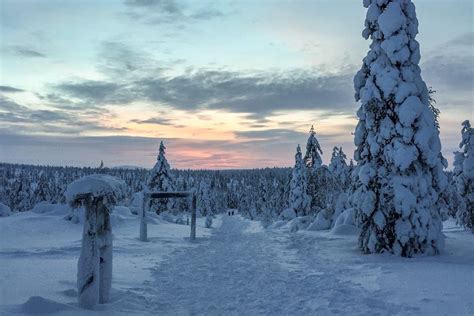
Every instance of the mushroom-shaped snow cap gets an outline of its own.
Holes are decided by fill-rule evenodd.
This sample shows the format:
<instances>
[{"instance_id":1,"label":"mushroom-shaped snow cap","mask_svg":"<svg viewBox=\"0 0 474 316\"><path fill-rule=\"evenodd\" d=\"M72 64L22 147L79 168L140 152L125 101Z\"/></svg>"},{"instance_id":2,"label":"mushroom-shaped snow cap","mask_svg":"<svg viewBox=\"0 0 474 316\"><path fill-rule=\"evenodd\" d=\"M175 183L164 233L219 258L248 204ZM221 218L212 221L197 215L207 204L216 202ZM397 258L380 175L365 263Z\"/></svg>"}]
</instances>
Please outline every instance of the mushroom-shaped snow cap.
<instances>
[{"instance_id":1,"label":"mushroom-shaped snow cap","mask_svg":"<svg viewBox=\"0 0 474 316\"><path fill-rule=\"evenodd\" d=\"M94 198L101 197L105 197L107 204L114 204L119 200L126 196L126 184L121 180L115 177L101 174L95 174L93 175L85 176L69 184L65 193L67 203L73 207L79 206L86 197L90 195Z\"/></svg>"}]
</instances>

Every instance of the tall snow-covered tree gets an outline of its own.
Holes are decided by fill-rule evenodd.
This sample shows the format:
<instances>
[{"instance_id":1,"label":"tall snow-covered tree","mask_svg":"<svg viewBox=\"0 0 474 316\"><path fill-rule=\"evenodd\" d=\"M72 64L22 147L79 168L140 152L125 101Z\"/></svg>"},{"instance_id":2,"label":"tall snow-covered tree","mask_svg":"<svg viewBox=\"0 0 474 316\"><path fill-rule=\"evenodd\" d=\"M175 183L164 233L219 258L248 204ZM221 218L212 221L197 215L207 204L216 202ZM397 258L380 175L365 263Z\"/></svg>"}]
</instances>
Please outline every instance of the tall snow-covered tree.
<instances>
[{"instance_id":1,"label":"tall snow-covered tree","mask_svg":"<svg viewBox=\"0 0 474 316\"><path fill-rule=\"evenodd\" d=\"M197 209L200 215L203 216L211 215L213 214L212 203L213 205L211 190L209 181L210 180L204 179L199 183L199 188L197 194L197 199L196 203Z\"/></svg>"},{"instance_id":2,"label":"tall snow-covered tree","mask_svg":"<svg viewBox=\"0 0 474 316\"><path fill-rule=\"evenodd\" d=\"M324 154L323 153L321 149L320 145L316 137L316 133L314 129L314 126L311 126L311 128L309 132L309 137L307 141L306 149L306 153L304 157L304 161L307 167L311 169L315 169L319 168L322 164L322 160L320 155Z\"/></svg>"},{"instance_id":3,"label":"tall snow-covered tree","mask_svg":"<svg viewBox=\"0 0 474 316\"><path fill-rule=\"evenodd\" d=\"M299 216L307 215L309 213L311 204L311 197L307 194L308 180L308 172L303 161L302 156L300 145L297 145L297 151L295 157L295 165L293 169L292 174L290 185L290 198L289 205L295 212Z\"/></svg>"},{"instance_id":4,"label":"tall snow-covered tree","mask_svg":"<svg viewBox=\"0 0 474 316\"><path fill-rule=\"evenodd\" d=\"M340 189L344 190L348 183L348 176L349 168L346 161L347 158L341 147L334 147L330 163L328 167L333 176L338 183L342 186Z\"/></svg>"},{"instance_id":5,"label":"tall snow-covered tree","mask_svg":"<svg viewBox=\"0 0 474 316\"><path fill-rule=\"evenodd\" d=\"M170 167L165 156L165 151L166 147L164 146L163 142L160 143L159 152L155 166L150 171L147 177L147 189L150 191L163 191L161 192L173 191L174 187L174 180L172 176ZM154 199L151 204L150 210L154 211L158 214L167 210L168 210L168 205L172 202L167 199Z\"/></svg>"},{"instance_id":6,"label":"tall snow-covered tree","mask_svg":"<svg viewBox=\"0 0 474 316\"><path fill-rule=\"evenodd\" d=\"M441 145L435 119L435 114L430 106L429 90L422 79L419 65L420 57L419 43L414 39L418 32L418 23L414 5L411 0L364 0L364 6L368 8L363 35L365 39L371 38L370 50L365 58L361 69L354 78L355 94L356 101L360 101L361 105L357 113L359 121L356 129L354 142L357 148L354 155L357 165L358 184L354 192L356 204L356 212L361 231L359 238L359 247L366 253L388 252L408 257L418 254L436 254L441 250L443 243L441 230L442 226L437 199L444 189L447 183L443 168L444 159L441 155Z\"/></svg>"},{"instance_id":7,"label":"tall snow-covered tree","mask_svg":"<svg viewBox=\"0 0 474 316\"><path fill-rule=\"evenodd\" d=\"M46 201L51 202L52 200L51 193L48 176L45 171L42 170L39 174L39 178L38 182L34 191L35 201L37 203L44 201Z\"/></svg>"},{"instance_id":8,"label":"tall snow-covered tree","mask_svg":"<svg viewBox=\"0 0 474 316\"><path fill-rule=\"evenodd\" d=\"M457 190L462 200L462 207L460 207L457 213L457 217L458 223L471 230L474 234L474 147L473 149L474 141L474 128L471 127L470 122L467 120L462 123L462 139L459 146L462 151L455 153L454 168L454 174Z\"/></svg>"}]
</instances>

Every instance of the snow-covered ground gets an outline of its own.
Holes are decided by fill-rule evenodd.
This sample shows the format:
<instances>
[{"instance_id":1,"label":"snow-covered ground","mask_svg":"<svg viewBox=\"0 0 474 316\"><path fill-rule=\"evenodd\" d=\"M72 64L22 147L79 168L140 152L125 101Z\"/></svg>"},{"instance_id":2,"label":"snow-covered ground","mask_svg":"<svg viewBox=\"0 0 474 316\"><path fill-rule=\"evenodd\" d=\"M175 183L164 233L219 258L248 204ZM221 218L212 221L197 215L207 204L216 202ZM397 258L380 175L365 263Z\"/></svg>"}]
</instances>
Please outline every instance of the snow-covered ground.
<instances>
[{"instance_id":1,"label":"snow-covered ground","mask_svg":"<svg viewBox=\"0 0 474 316\"><path fill-rule=\"evenodd\" d=\"M326 232L300 231L293 234L286 229L263 230L259 222L253 222L238 216L220 216L214 222L214 229L204 229L204 219L198 219L198 241L192 244L186 239L189 235L189 226L173 224L155 219L155 225L149 225L150 242L145 243L138 241L139 219L122 209L113 216L114 244L114 272L112 301L91 314L154 315L238 315L242 314L301 315L393 315L474 315L474 237L448 221L445 229L447 251L440 256L408 259L387 255L362 255L356 247L357 237L352 231ZM63 220L64 212L59 208L52 212L41 214L27 212L0 219L0 277L1 281L0 314L24 313L41 311L80 315L86 312L77 308L76 287L76 270L82 226Z\"/></svg>"},{"instance_id":2,"label":"snow-covered ground","mask_svg":"<svg viewBox=\"0 0 474 316\"><path fill-rule=\"evenodd\" d=\"M64 220L64 216L69 212L69 208L63 205L49 208L47 204L41 211L45 214L30 212L16 213L9 217L0 218L0 315L35 310L51 311L57 309L75 313L77 303L76 275L83 225ZM122 300L143 294L144 283L151 281L151 271L174 252L181 249L198 246L207 240L211 230L203 227L205 219L197 218L197 235L200 243L189 243L190 226L173 224L151 217L148 227L149 242L139 242L139 216L130 214L128 208L118 207L112 217L114 239L112 304L103 308L113 314L126 310L129 306ZM49 304L41 298L68 305L57 305ZM25 304L29 298L36 296L42 297ZM219 219L214 221L214 227L220 223ZM78 314L84 314L79 309Z\"/></svg>"}]
</instances>

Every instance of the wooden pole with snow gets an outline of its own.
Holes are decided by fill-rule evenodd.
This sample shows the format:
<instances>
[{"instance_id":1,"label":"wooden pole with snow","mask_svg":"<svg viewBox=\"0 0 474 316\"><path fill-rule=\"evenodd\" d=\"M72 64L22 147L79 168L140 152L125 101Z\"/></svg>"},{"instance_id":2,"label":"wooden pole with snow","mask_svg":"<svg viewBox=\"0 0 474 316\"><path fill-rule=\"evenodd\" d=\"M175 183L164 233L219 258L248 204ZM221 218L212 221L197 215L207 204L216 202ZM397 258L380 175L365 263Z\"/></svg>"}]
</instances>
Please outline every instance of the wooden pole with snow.
<instances>
[{"instance_id":1,"label":"wooden pole with snow","mask_svg":"<svg viewBox=\"0 0 474 316\"><path fill-rule=\"evenodd\" d=\"M196 236L196 197L197 196L193 195L192 200L192 205L191 209L192 213L191 224L191 231L190 238L192 241L195 240Z\"/></svg>"},{"instance_id":2,"label":"wooden pole with snow","mask_svg":"<svg viewBox=\"0 0 474 316\"><path fill-rule=\"evenodd\" d=\"M149 201L150 201L147 195L145 193L143 198L141 218L140 225L140 241L147 241L147 230L146 215L146 211L148 211L149 205Z\"/></svg>"},{"instance_id":3,"label":"wooden pole with snow","mask_svg":"<svg viewBox=\"0 0 474 316\"><path fill-rule=\"evenodd\" d=\"M78 262L77 284L78 288L78 299L80 308L93 309L98 304L106 303L109 301L112 277L112 229L110 215L118 200L124 197L126 192L125 185L121 180L107 175L92 175L84 177L69 184L65 193L68 202L71 207L79 207L83 205L85 208L84 225L81 253Z\"/></svg>"},{"instance_id":4,"label":"wooden pole with snow","mask_svg":"<svg viewBox=\"0 0 474 316\"><path fill-rule=\"evenodd\" d=\"M190 239L193 240L196 238L196 195L192 192L185 191L183 192L144 192L143 197L143 202L141 218L140 227L140 241L147 241L147 235L146 212L148 210L151 200L155 199L176 198L186 198L192 196L191 210L192 214L191 223L191 228Z\"/></svg>"}]
</instances>

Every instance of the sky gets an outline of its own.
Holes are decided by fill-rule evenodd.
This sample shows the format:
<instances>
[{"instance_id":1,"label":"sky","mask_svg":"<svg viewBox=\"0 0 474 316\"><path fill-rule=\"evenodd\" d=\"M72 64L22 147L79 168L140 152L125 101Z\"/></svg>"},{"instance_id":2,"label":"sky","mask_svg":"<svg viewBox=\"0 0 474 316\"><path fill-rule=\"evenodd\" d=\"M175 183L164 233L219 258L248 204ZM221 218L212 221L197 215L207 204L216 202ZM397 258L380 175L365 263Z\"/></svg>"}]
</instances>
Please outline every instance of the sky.
<instances>
[{"instance_id":1,"label":"sky","mask_svg":"<svg viewBox=\"0 0 474 316\"><path fill-rule=\"evenodd\" d=\"M361 1L351 0L263 0L259 1L101 0L0 0L0 162L51 165L98 166L103 159L105 166L154 166L160 140L166 144L168 160L173 168L212 169L293 166L295 149L298 144L305 146L309 129L313 124L324 152L323 161L328 164L333 146L342 146L350 159L354 149L352 134L357 123L355 113L359 105L355 101L352 80L371 44L361 37L366 12ZM422 53L422 75L428 86L436 90L435 98L439 109L443 153L450 163L460 140L461 122L466 119L474 120L474 2L470 0L414 0L420 24L418 38Z\"/></svg>"}]
</instances>

